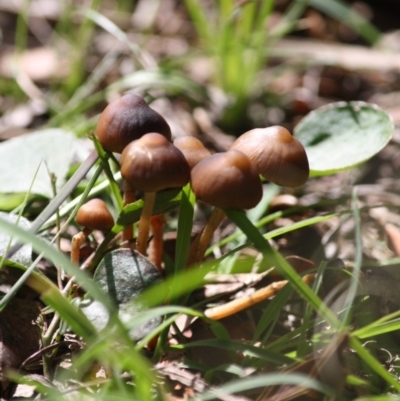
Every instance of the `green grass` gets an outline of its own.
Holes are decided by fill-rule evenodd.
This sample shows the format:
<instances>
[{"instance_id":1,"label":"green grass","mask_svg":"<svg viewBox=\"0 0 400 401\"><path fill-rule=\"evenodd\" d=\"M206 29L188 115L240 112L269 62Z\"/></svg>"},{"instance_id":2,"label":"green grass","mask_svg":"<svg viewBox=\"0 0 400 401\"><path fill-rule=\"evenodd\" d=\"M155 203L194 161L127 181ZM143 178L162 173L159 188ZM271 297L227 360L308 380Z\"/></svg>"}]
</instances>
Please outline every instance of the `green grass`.
<instances>
[{"instance_id":1,"label":"green grass","mask_svg":"<svg viewBox=\"0 0 400 401\"><path fill-rule=\"evenodd\" d=\"M220 369L230 372L230 378L218 386L218 391L230 392L255 391L269 383L273 385L306 383L310 387L328 395L335 391L317 380L295 374L273 373L291 365L296 366L308 352L297 353L295 349L309 349L304 345L312 338L313 324L328 324L336 328L330 331L347 336L349 344L357 352L357 357L376 375L396 391L400 390L396 380L372 354L366 350L360 341L399 330L398 313L377 320L355 330L347 324L351 319L345 315L337 319L314 291L304 284L286 261L269 246L259 231L260 221L253 225L243 212L227 211L227 215L240 229L249 241L248 246L255 246L289 280L290 286L273 299L256 326L252 341L242 343L232 338L221 323L209 321L202 315L203 305L194 303L187 297L194 289L203 287L206 274L218 267L218 259L188 271L183 270L185 250L190 231L193 202L188 188L181 194L175 192L159 200L159 211L180 208L181 212L178 236L183 255L179 255L177 259L181 265L174 274L153 288L149 288L142 297L149 308L138 315L129 323L122 323L115 314L108 328L100 334L75 305L58 288L39 272L31 273L26 283L39 293L43 302L52 308L68 326L85 340L86 345L81 353L74 358L75 380L84 382L91 365L98 361L111 372L109 377L96 393L96 397L116 397L127 399L133 395L141 399L149 399L157 387L157 380L150 361L138 352L144 348L150 338L159 335L160 340L156 355L160 356L179 351L190 354L191 348L223 349L232 355L239 353L245 357L245 367L256 370L252 376L246 379L240 379L240 370L234 362L230 365L223 364ZM24 243L31 243L37 252L76 279L88 295L100 301L112 311L114 306L107 302L107 296L96 288L89 276L68 261L62 253L33 234L1 220L0 228ZM201 318L216 336L207 340L187 341L174 345L167 345L165 333L181 314ZM317 313L305 326L289 333L279 340L271 341L276 325L285 315L283 307L291 304L294 293L299 304L299 297L304 299L307 305ZM128 334L129 329L158 316L164 317L164 323L137 344L130 342ZM140 200L122 210L113 235L127 223L138 220L142 204ZM41 389L37 382L38 389L46 394L45 399L64 399L61 394L46 387ZM219 376L219 370L217 366L205 376L213 383ZM121 372L129 372L130 381L136 383L133 387L120 377ZM332 214L309 220L311 225L336 215ZM23 266L7 262L7 268L26 270ZM268 374L255 374L263 366L268 366ZM214 391L200 395L205 399L213 398ZM174 300L188 300L188 306L176 304ZM71 372L66 372L57 380L68 380ZM187 356L186 363L196 365L196 361ZM111 354L103 351L111 347L117 351ZM286 227L284 233L297 228L296 224L292 227ZM350 281L354 287L357 280L354 274ZM248 257L248 268L250 271L253 259ZM358 215L358 208L346 212ZM260 348L253 345L260 341L264 345ZM353 295L349 299L352 304L356 302ZM22 375L17 381L26 382ZM168 305L162 306L168 298ZM210 370L204 367L204 373Z\"/></svg>"},{"instance_id":2,"label":"green grass","mask_svg":"<svg viewBox=\"0 0 400 401\"><path fill-rule=\"evenodd\" d=\"M194 0L184 0L185 5L193 23L199 40L198 46L215 64L214 82L228 97L229 104L225 109L220 122L221 126L230 133L238 135L251 127L248 110L249 105L260 93L258 76L268 63L269 59L269 50L277 40L290 33L299 29L297 24L308 7L314 8L331 17L340 21L352 29L361 37L370 44L376 43L380 36L379 31L365 19L340 0L294 0L290 2L279 23L272 28L268 28L269 21L274 10L274 0L237 2L233 0L218 0L207 6L200 1Z\"/></svg>"}]
</instances>

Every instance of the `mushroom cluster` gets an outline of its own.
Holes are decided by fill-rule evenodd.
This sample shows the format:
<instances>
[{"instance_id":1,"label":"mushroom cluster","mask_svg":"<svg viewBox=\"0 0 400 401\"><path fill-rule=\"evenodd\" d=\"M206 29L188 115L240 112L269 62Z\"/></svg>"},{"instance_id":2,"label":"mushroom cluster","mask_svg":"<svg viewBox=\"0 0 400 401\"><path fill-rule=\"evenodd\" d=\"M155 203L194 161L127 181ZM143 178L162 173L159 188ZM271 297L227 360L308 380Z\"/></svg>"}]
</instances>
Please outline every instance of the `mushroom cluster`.
<instances>
[{"instance_id":1,"label":"mushroom cluster","mask_svg":"<svg viewBox=\"0 0 400 401\"><path fill-rule=\"evenodd\" d=\"M222 209L249 209L257 205L262 196L260 174L267 180L282 186L296 187L305 183L309 175L309 168L308 159L303 145L282 126L273 126L267 128L251 130L238 137L226 153L219 153L205 158L194 167L191 172L191 182L192 188L197 198L210 204L215 207L205 227L193 243L189 253L188 266L198 263L202 259L214 232L225 216Z\"/></svg>"},{"instance_id":2,"label":"mushroom cluster","mask_svg":"<svg viewBox=\"0 0 400 401\"><path fill-rule=\"evenodd\" d=\"M121 153L120 161L121 175L125 179L124 204L132 203L137 198L127 195L139 190L144 192L144 204L139 224L139 230L136 241L137 251L146 255L148 237L152 219L157 230L163 230L161 217L152 216L156 192L169 188L180 188L190 181L192 189L198 200L204 201L214 207L210 220L192 246L189 255L188 265L197 263L202 259L215 229L225 216L223 209L249 209L255 207L262 198L262 187L260 175L267 180L283 186L298 186L304 184L309 174L308 160L303 146L285 128L278 126L252 130L245 133L236 140L228 151L212 154L198 139L191 136L180 137L171 142L171 130L164 118L148 106L141 97L128 93L107 106L101 115L97 127L97 135L100 143L107 151ZM133 229L128 227L123 233L123 241L130 241L133 237Z\"/></svg>"},{"instance_id":3,"label":"mushroom cluster","mask_svg":"<svg viewBox=\"0 0 400 401\"><path fill-rule=\"evenodd\" d=\"M282 186L296 187L305 183L309 175L309 165L304 146L283 127L276 126L252 130L243 134L235 141L227 152L207 156L191 164L191 182L192 188L198 199L224 209L248 209L257 205L262 195L261 185L259 175L263 176L267 180Z\"/></svg>"},{"instance_id":4,"label":"mushroom cluster","mask_svg":"<svg viewBox=\"0 0 400 401\"><path fill-rule=\"evenodd\" d=\"M132 203L136 200L136 189L144 192L144 205L139 224L139 231L136 242L137 249L140 253L145 254L150 226L157 232L153 232L155 238L159 238L163 228L161 216L151 217L156 193L162 189L181 187L189 181L190 170L187 162L180 150L171 143L171 130L165 119L148 105L141 97L133 94L126 94L108 105L101 114L98 122L96 131L99 142L105 150L121 154L120 160L121 174L124 179L124 205ZM133 236L133 226L127 226L124 230L122 236L123 243L130 247ZM156 265L160 265L162 249L159 249L154 256Z\"/></svg>"},{"instance_id":5,"label":"mushroom cluster","mask_svg":"<svg viewBox=\"0 0 400 401\"><path fill-rule=\"evenodd\" d=\"M137 95L129 93L110 103L101 114L98 122L96 131L98 139L104 149L116 153L122 153L126 146L132 142L139 139L144 135L148 133L155 132L162 135L170 141L171 139L171 131L169 125L161 115L154 110L150 108L143 98ZM135 192L136 188L132 186L129 182L125 182L124 189L124 205L132 203L136 200ZM123 232L123 241L129 245L133 237L133 226L127 226Z\"/></svg>"}]
</instances>

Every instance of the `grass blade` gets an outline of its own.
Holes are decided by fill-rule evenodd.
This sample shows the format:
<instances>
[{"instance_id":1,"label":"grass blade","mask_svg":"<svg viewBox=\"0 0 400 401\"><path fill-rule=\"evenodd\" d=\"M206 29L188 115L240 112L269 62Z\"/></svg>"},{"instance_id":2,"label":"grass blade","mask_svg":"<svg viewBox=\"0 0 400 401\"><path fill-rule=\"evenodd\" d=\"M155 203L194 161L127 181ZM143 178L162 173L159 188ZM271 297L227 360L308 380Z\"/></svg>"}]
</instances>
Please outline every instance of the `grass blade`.
<instances>
[{"instance_id":1,"label":"grass blade","mask_svg":"<svg viewBox=\"0 0 400 401\"><path fill-rule=\"evenodd\" d=\"M51 281L41 274L31 271L28 278L25 281L27 285L38 293L45 304L51 306L67 323L77 335L81 336L86 340L92 338L97 334L96 330L83 313L66 299L55 285ZM10 269L16 269L25 272L28 270L25 266L9 261L5 261L4 265ZM0 302L0 310L7 306L4 297Z\"/></svg>"},{"instance_id":2,"label":"grass blade","mask_svg":"<svg viewBox=\"0 0 400 401\"><path fill-rule=\"evenodd\" d=\"M349 5L339 0L308 0L309 5L315 8L350 27L366 40L372 44L378 41L381 35L379 31L363 17L358 13L351 9Z\"/></svg>"},{"instance_id":3,"label":"grass blade","mask_svg":"<svg viewBox=\"0 0 400 401\"><path fill-rule=\"evenodd\" d=\"M289 373L281 373L263 374L248 378L233 381L200 395L198 398L204 401L215 399L219 394L223 395L252 390L269 386L290 385L304 387L315 390L332 397L336 395L331 389L322 383L306 375L300 374Z\"/></svg>"},{"instance_id":4,"label":"grass blade","mask_svg":"<svg viewBox=\"0 0 400 401\"><path fill-rule=\"evenodd\" d=\"M350 336L350 343L351 347L355 350L360 358L362 358L365 363L383 379L398 392L400 391L400 384L395 377L386 370L378 360L374 358L366 348L353 336Z\"/></svg>"},{"instance_id":5,"label":"grass blade","mask_svg":"<svg viewBox=\"0 0 400 401\"><path fill-rule=\"evenodd\" d=\"M189 184L187 184L182 191L178 224L176 244L176 249L175 272L179 272L184 271L186 265L190 247L192 226L193 225L194 205L196 198Z\"/></svg>"},{"instance_id":6,"label":"grass blade","mask_svg":"<svg viewBox=\"0 0 400 401\"><path fill-rule=\"evenodd\" d=\"M276 251L271 247L258 230L248 219L244 212L240 210L225 210L227 215L247 236L254 245L267 259L267 263L270 267L274 266L290 283L299 294L303 298L319 313L332 324L338 328L338 322L336 318L323 302L320 299L301 279L301 278L285 259Z\"/></svg>"},{"instance_id":7,"label":"grass blade","mask_svg":"<svg viewBox=\"0 0 400 401\"><path fill-rule=\"evenodd\" d=\"M17 238L23 243L30 243L35 251L40 254L43 253L46 258L53 261L53 263L63 269L72 277L76 277L76 281L94 298L100 301L108 308L110 312L114 312L114 308L108 300L104 293L95 286L92 281L86 273L82 271L68 259L65 255L60 252L51 244L36 236L36 235L0 218L0 229Z\"/></svg>"}]
</instances>

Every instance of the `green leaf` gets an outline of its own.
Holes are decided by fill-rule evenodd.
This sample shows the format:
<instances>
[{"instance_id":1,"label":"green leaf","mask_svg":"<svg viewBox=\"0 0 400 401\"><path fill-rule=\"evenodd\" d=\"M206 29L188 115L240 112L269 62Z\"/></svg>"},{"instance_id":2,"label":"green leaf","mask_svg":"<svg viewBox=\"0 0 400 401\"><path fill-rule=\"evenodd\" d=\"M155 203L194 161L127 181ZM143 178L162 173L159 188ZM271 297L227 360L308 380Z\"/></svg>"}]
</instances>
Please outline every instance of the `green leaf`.
<instances>
[{"instance_id":1,"label":"green leaf","mask_svg":"<svg viewBox=\"0 0 400 401\"><path fill-rule=\"evenodd\" d=\"M179 206L181 198L181 189L172 189L170 190L162 191L156 194L156 199L153 212L153 215L165 213ZM139 221L143 206L143 198L137 201L124 207L117 219L116 226L113 230L115 232L120 232L127 225L132 224Z\"/></svg>"},{"instance_id":2,"label":"green leaf","mask_svg":"<svg viewBox=\"0 0 400 401\"><path fill-rule=\"evenodd\" d=\"M375 105L359 101L355 102L343 102L333 103L318 109L308 114L294 129L294 136L305 146L310 165L310 175L327 175L351 168L369 159L381 150L390 141L393 130L393 124L388 114Z\"/></svg>"},{"instance_id":3,"label":"green leaf","mask_svg":"<svg viewBox=\"0 0 400 401\"><path fill-rule=\"evenodd\" d=\"M24 266L29 266L32 262L32 245L28 243L23 246L9 259ZM17 215L0 212L0 217L10 223L14 224L18 224L22 229L27 230L29 229L31 225L29 221L25 218ZM0 232L0 255L4 256L10 247L16 243L16 240L14 240L10 243L12 237L8 234L4 232Z\"/></svg>"},{"instance_id":4,"label":"green leaf","mask_svg":"<svg viewBox=\"0 0 400 401\"><path fill-rule=\"evenodd\" d=\"M0 193L0 210L5 211L12 211L16 208L22 204L25 198L26 194L23 193L3 194Z\"/></svg>"},{"instance_id":5,"label":"green leaf","mask_svg":"<svg viewBox=\"0 0 400 401\"><path fill-rule=\"evenodd\" d=\"M182 271L185 269L189 252L194 212L194 206L196 198L188 183L183 189L182 192L178 224L177 237L175 251L176 256L175 267L176 272Z\"/></svg>"},{"instance_id":6,"label":"green leaf","mask_svg":"<svg viewBox=\"0 0 400 401\"><path fill-rule=\"evenodd\" d=\"M135 250L121 248L108 253L101 261L93 277L94 283L98 285L110 298L113 303L117 306L119 318L123 322L129 322L140 312L146 309L146 305L137 299L147 288L162 280L160 272L150 261ZM97 300L86 300L81 303L81 307L83 312L97 329L101 330L106 327L110 319L110 313L103 304ZM161 323L161 318L157 317L130 329L129 334L131 338L136 341L144 337Z\"/></svg>"},{"instance_id":7,"label":"green leaf","mask_svg":"<svg viewBox=\"0 0 400 401\"><path fill-rule=\"evenodd\" d=\"M61 129L47 129L24 135L11 139L0 144L0 170L2 173L0 176L0 187L2 193L25 193L29 191L32 193L42 195L49 198L53 197L50 174L56 175L56 185L59 189L63 183L69 167L74 139L72 134ZM31 183L37 171L34 183Z\"/></svg>"}]
</instances>

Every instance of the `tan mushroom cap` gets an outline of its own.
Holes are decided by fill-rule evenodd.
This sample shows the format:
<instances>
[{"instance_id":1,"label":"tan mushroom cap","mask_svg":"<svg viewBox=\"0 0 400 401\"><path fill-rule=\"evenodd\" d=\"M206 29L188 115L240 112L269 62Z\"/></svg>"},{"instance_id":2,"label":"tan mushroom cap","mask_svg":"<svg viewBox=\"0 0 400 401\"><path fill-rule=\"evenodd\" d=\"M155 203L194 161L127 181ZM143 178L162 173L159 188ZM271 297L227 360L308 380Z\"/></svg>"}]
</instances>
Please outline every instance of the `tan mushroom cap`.
<instances>
[{"instance_id":1,"label":"tan mushroom cap","mask_svg":"<svg viewBox=\"0 0 400 401\"><path fill-rule=\"evenodd\" d=\"M126 179L129 184L136 188L145 192L155 192L169 188L178 188L184 186L189 182L190 174L190 168L182 152L167 140L163 135L156 133L148 133L139 139L129 144L123 151L120 159L121 171L122 177Z\"/></svg>"},{"instance_id":2,"label":"tan mushroom cap","mask_svg":"<svg viewBox=\"0 0 400 401\"><path fill-rule=\"evenodd\" d=\"M273 182L279 185L291 187L299 186L305 183L309 176L309 164L305 149L301 143L295 138L290 133L286 128L279 126L270 126L272 127L251 130L238 137L232 145L230 149L236 149L241 151L247 155L255 164L257 171L267 180Z\"/></svg>"},{"instance_id":3,"label":"tan mushroom cap","mask_svg":"<svg viewBox=\"0 0 400 401\"><path fill-rule=\"evenodd\" d=\"M75 218L76 223L81 226L89 228L93 230L97 230L105 232L110 231L114 224L114 220L113 217L109 211L106 204L103 200L96 198L90 200L81 206L78 211Z\"/></svg>"},{"instance_id":4,"label":"tan mushroom cap","mask_svg":"<svg viewBox=\"0 0 400 401\"><path fill-rule=\"evenodd\" d=\"M184 155L191 169L198 163L205 158L211 155L211 153L203 144L200 140L193 136L183 136L176 138L173 142L174 146L176 146Z\"/></svg>"},{"instance_id":5,"label":"tan mushroom cap","mask_svg":"<svg viewBox=\"0 0 400 401\"><path fill-rule=\"evenodd\" d=\"M123 149L131 142L138 139L146 133L155 132L162 134L169 140L171 140L171 132L169 126L163 117L154 110L139 96L132 94L126 94L108 105L101 114L96 129L97 136L104 149L118 153L122 153Z\"/></svg>"},{"instance_id":6,"label":"tan mushroom cap","mask_svg":"<svg viewBox=\"0 0 400 401\"><path fill-rule=\"evenodd\" d=\"M191 183L193 191L197 198L214 206L224 209L248 209L256 206L262 197L262 188L258 173L247 156L238 150L230 150L226 152L214 154L204 159L195 166L191 172Z\"/></svg>"}]
</instances>

